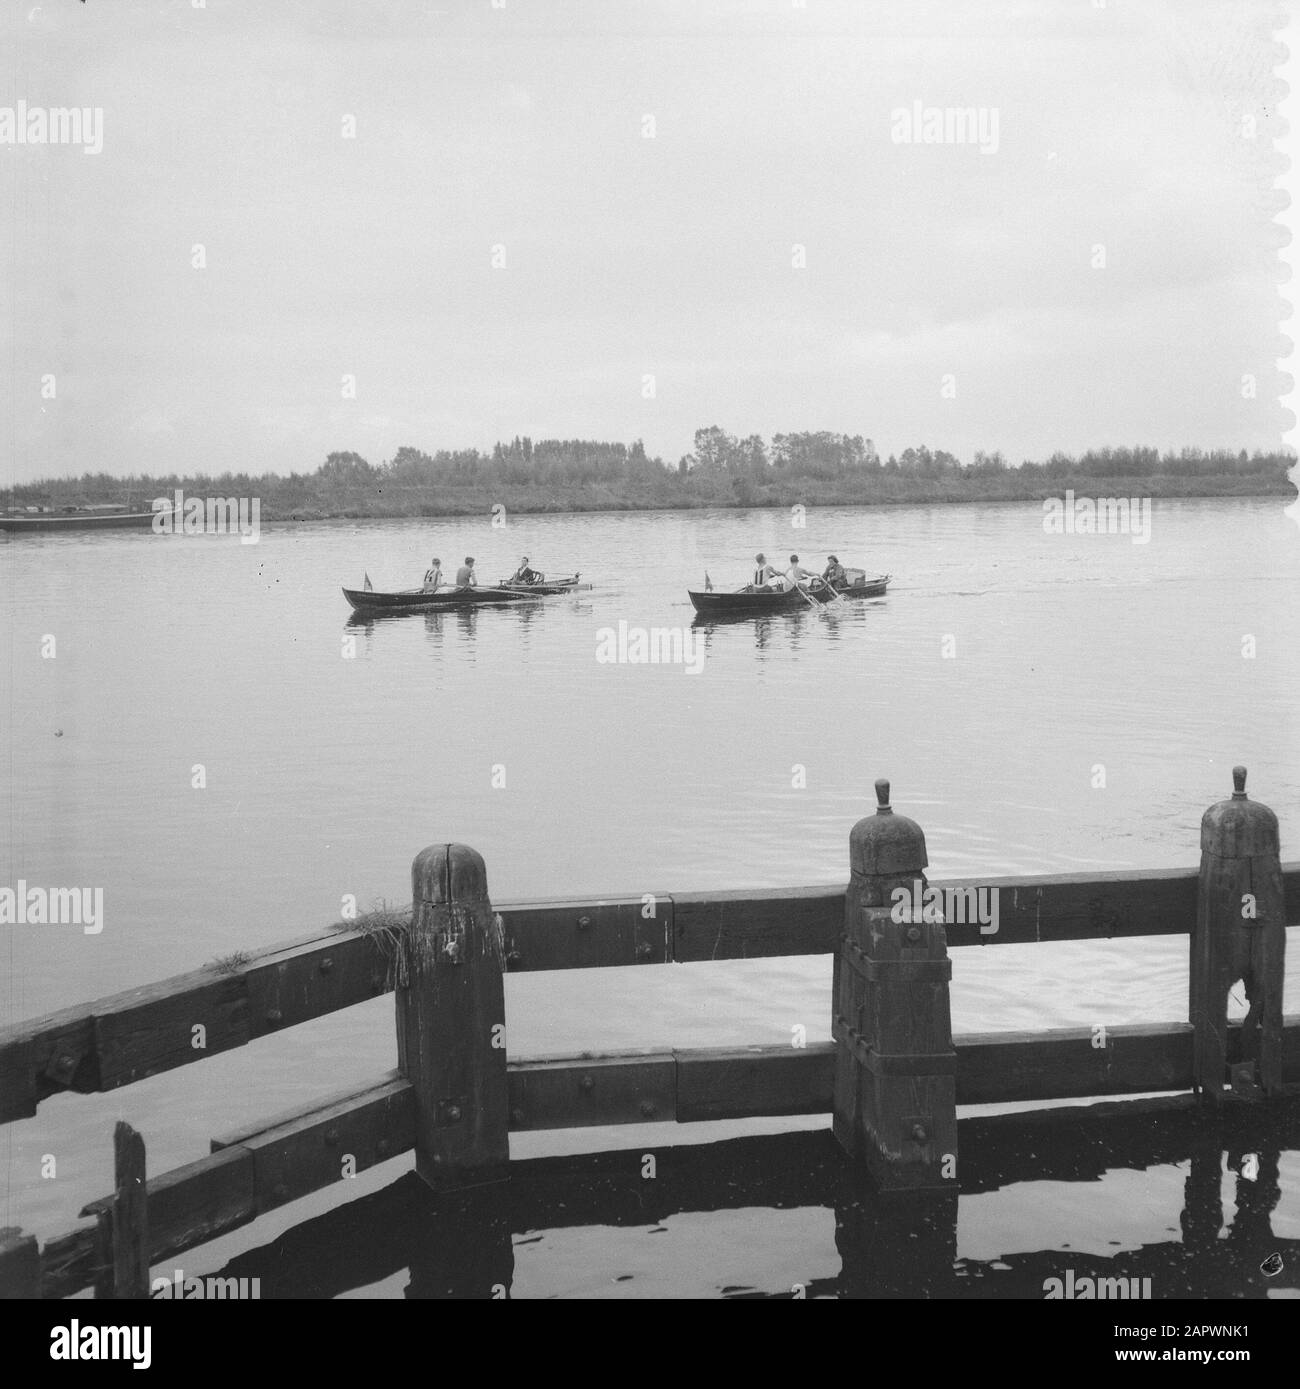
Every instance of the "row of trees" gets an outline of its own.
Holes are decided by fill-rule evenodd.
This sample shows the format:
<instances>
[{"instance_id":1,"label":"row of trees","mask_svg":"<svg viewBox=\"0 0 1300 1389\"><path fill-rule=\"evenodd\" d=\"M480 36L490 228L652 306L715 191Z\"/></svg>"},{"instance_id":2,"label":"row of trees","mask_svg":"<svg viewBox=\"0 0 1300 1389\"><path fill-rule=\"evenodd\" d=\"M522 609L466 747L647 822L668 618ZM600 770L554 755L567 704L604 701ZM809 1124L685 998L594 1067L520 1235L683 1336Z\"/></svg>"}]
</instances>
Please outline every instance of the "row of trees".
<instances>
[{"instance_id":1,"label":"row of trees","mask_svg":"<svg viewBox=\"0 0 1300 1389\"><path fill-rule=\"evenodd\" d=\"M518 438L496 444L489 454L472 449L428 453L407 445L377 465L355 452L332 452L314 472L279 475L226 474L216 479L178 475L114 478L104 474L15 486L7 499L9 504L66 504L111 501L143 506L176 490L261 498L263 516L431 515L473 511L494 501L528 509L587 509L840 502L951 500L1045 496L1069 486L1103 479L1162 480L1159 492L1188 495L1207 492L1286 491L1290 454L1189 449L1174 452L1139 446L1106 448L1011 466L1001 453L976 451L968 463L945 450L916 445L882 459L870 439L822 431L738 438L715 426L696 431L693 450L672 466L646 452L643 443Z\"/></svg>"}]
</instances>

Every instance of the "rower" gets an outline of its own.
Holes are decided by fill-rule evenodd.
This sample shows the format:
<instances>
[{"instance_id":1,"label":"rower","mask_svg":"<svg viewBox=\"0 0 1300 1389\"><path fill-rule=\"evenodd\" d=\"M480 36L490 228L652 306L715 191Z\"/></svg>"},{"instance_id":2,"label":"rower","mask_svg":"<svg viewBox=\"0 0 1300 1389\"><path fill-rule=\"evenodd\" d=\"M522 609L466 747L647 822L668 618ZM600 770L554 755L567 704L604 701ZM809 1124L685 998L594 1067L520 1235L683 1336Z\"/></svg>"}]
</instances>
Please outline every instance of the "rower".
<instances>
[{"instance_id":1,"label":"rower","mask_svg":"<svg viewBox=\"0 0 1300 1389\"><path fill-rule=\"evenodd\" d=\"M847 572L845 568L838 560L837 556L830 554L828 558L828 563L822 577L827 584L834 588L841 588L847 586Z\"/></svg>"},{"instance_id":2,"label":"rower","mask_svg":"<svg viewBox=\"0 0 1300 1389\"><path fill-rule=\"evenodd\" d=\"M424 575L423 586L424 591L436 591L442 582L441 560L435 557L431 562L431 566Z\"/></svg>"},{"instance_id":3,"label":"rower","mask_svg":"<svg viewBox=\"0 0 1300 1389\"><path fill-rule=\"evenodd\" d=\"M766 560L764 554L760 552L755 557L756 568L753 576L752 589L762 589L768 586L771 581L776 581L778 585L781 580L780 572Z\"/></svg>"},{"instance_id":4,"label":"rower","mask_svg":"<svg viewBox=\"0 0 1300 1389\"><path fill-rule=\"evenodd\" d=\"M797 554L791 554L790 559L790 566L786 575L792 586L803 587L818 576L802 567Z\"/></svg>"},{"instance_id":5,"label":"rower","mask_svg":"<svg viewBox=\"0 0 1300 1389\"><path fill-rule=\"evenodd\" d=\"M516 584L531 585L540 581L542 577L540 573L530 568L528 557L524 556L521 561L520 565L513 576L511 582Z\"/></svg>"},{"instance_id":6,"label":"rower","mask_svg":"<svg viewBox=\"0 0 1300 1389\"><path fill-rule=\"evenodd\" d=\"M477 586L477 578L474 572L474 557L466 557L464 564L458 568L456 576L456 588L462 590Z\"/></svg>"}]
</instances>

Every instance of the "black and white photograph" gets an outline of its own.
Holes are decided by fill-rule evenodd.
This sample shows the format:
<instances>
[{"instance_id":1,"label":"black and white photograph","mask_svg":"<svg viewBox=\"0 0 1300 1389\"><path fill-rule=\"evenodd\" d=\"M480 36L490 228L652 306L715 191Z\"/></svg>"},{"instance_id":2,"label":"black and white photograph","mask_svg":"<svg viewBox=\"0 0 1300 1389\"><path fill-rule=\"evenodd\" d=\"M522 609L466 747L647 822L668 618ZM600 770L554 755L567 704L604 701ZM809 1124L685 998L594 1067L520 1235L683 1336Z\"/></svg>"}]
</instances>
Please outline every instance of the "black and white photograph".
<instances>
[{"instance_id":1,"label":"black and white photograph","mask_svg":"<svg viewBox=\"0 0 1300 1389\"><path fill-rule=\"evenodd\" d=\"M1276 1306L1300 1297L1300 529L1290 314L1294 3L1231 0L14 0L0 26L0 1297L47 1304L10 1317L15 1355L188 1374L260 1325L332 1363L308 1329L361 1330L380 1309L325 1317L321 1301L845 1301L964 1305L947 1346L911 1329L899 1349L958 1357L976 1316L1010 1327L1028 1302L1087 1304L1029 1315L1081 1369L1137 1361L1286 1367Z\"/></svg>"}]
</instances>

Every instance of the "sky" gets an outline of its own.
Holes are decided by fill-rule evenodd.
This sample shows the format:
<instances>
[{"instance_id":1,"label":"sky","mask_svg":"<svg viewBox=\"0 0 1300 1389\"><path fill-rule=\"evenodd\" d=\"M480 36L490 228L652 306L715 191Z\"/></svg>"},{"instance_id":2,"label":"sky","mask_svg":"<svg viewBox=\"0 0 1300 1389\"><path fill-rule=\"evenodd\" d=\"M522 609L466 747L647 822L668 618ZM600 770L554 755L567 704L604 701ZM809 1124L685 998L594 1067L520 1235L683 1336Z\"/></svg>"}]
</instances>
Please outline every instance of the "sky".
<instances>
[{"instance_id":1,"label":"sky","mask_svg":"<svg viewBox=\"0 0 1300 1389\"><path fill-rule=\"evenodd\" d=\"M998 448L1013 462L1110 444L1276 449L1282 441L1279 246L1273 30L1282 17L1270 4L1093 0L685 3L472 0L18 0L0 15L0 141L7 108L101 109L102 147L0 142L0 483L85 473L311 472L333 450L354 450L378 464L400 448L482 448L515 436L634 440L674 463L704 425L743 435L824 429L869 437L883 455L921 444L969 457ZM983 112L985 140L904 141L916 107Z\"/></svg>"}]
</instances>

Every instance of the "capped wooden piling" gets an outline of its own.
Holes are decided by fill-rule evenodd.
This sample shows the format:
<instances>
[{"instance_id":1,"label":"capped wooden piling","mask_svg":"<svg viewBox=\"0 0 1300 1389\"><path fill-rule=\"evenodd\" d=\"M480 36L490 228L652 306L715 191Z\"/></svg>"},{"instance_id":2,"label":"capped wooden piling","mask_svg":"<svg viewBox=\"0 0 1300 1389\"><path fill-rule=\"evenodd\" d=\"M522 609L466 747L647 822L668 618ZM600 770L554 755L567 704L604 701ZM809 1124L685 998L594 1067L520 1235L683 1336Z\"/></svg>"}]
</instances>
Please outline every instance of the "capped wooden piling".
<instances>
[{"instance_id":1,"label":"capped wooden piling","mask_svg":"<svg viewBox=\"0 0 1300 1389\"><path fill-rule=\"evenodd\" d=\"M436 1191L454 1190L504 1178L509 1158L507 1069L503 975L504 955L502 938L489 900L484 861L476 851L459 843L428 847L415 858L412 869L414 909L412 923L400 954L396 1006L399 1066L414 1088L417 1173Z\"/></svg>"},{"instance_id":2,"label":"capped wooden piling","mask_svg":"<svg viewBox=\"0 0 1300 1389\"><path fill-rule=\"evenodd\" d=\"M1196 923L1191 945L1189 1018L1195 1030L1193 1072L1195 1089L1212 1102L1222 1099L1228 1048L1227 1002L1230 988L1240 979L1250 1008L1242 1028L1240 1063L1234 1067L1234 1090L1273 1096L1281 1092L1283 1028L1282 1000L1285 969L1286 913L1277 816L1267 806L1247 800L1245 766L1235 766L1233 796L1210 807L1203 815Z\"/></svg>"},{"instance_id":3,"label":"capped wooden piling","mask_svg":"<svg viewBox=\"0 0 1300 1389\"><path fill-rule=\"evenodd\" d=\"M846 1151L865 1162L881 1189L954 1188L957 1157L955 1090L956 1057L952 1042L949 994L951 971L941 909L923 903L927 857L923 832L913 820L895 815L889 803L889 781L877 780L877 813L856 823L850 835L851 879L846 893L845 928L836 976L835 1016L836 1064L833 1099L834 1133Z\"/></svg>"}]
</instances>

